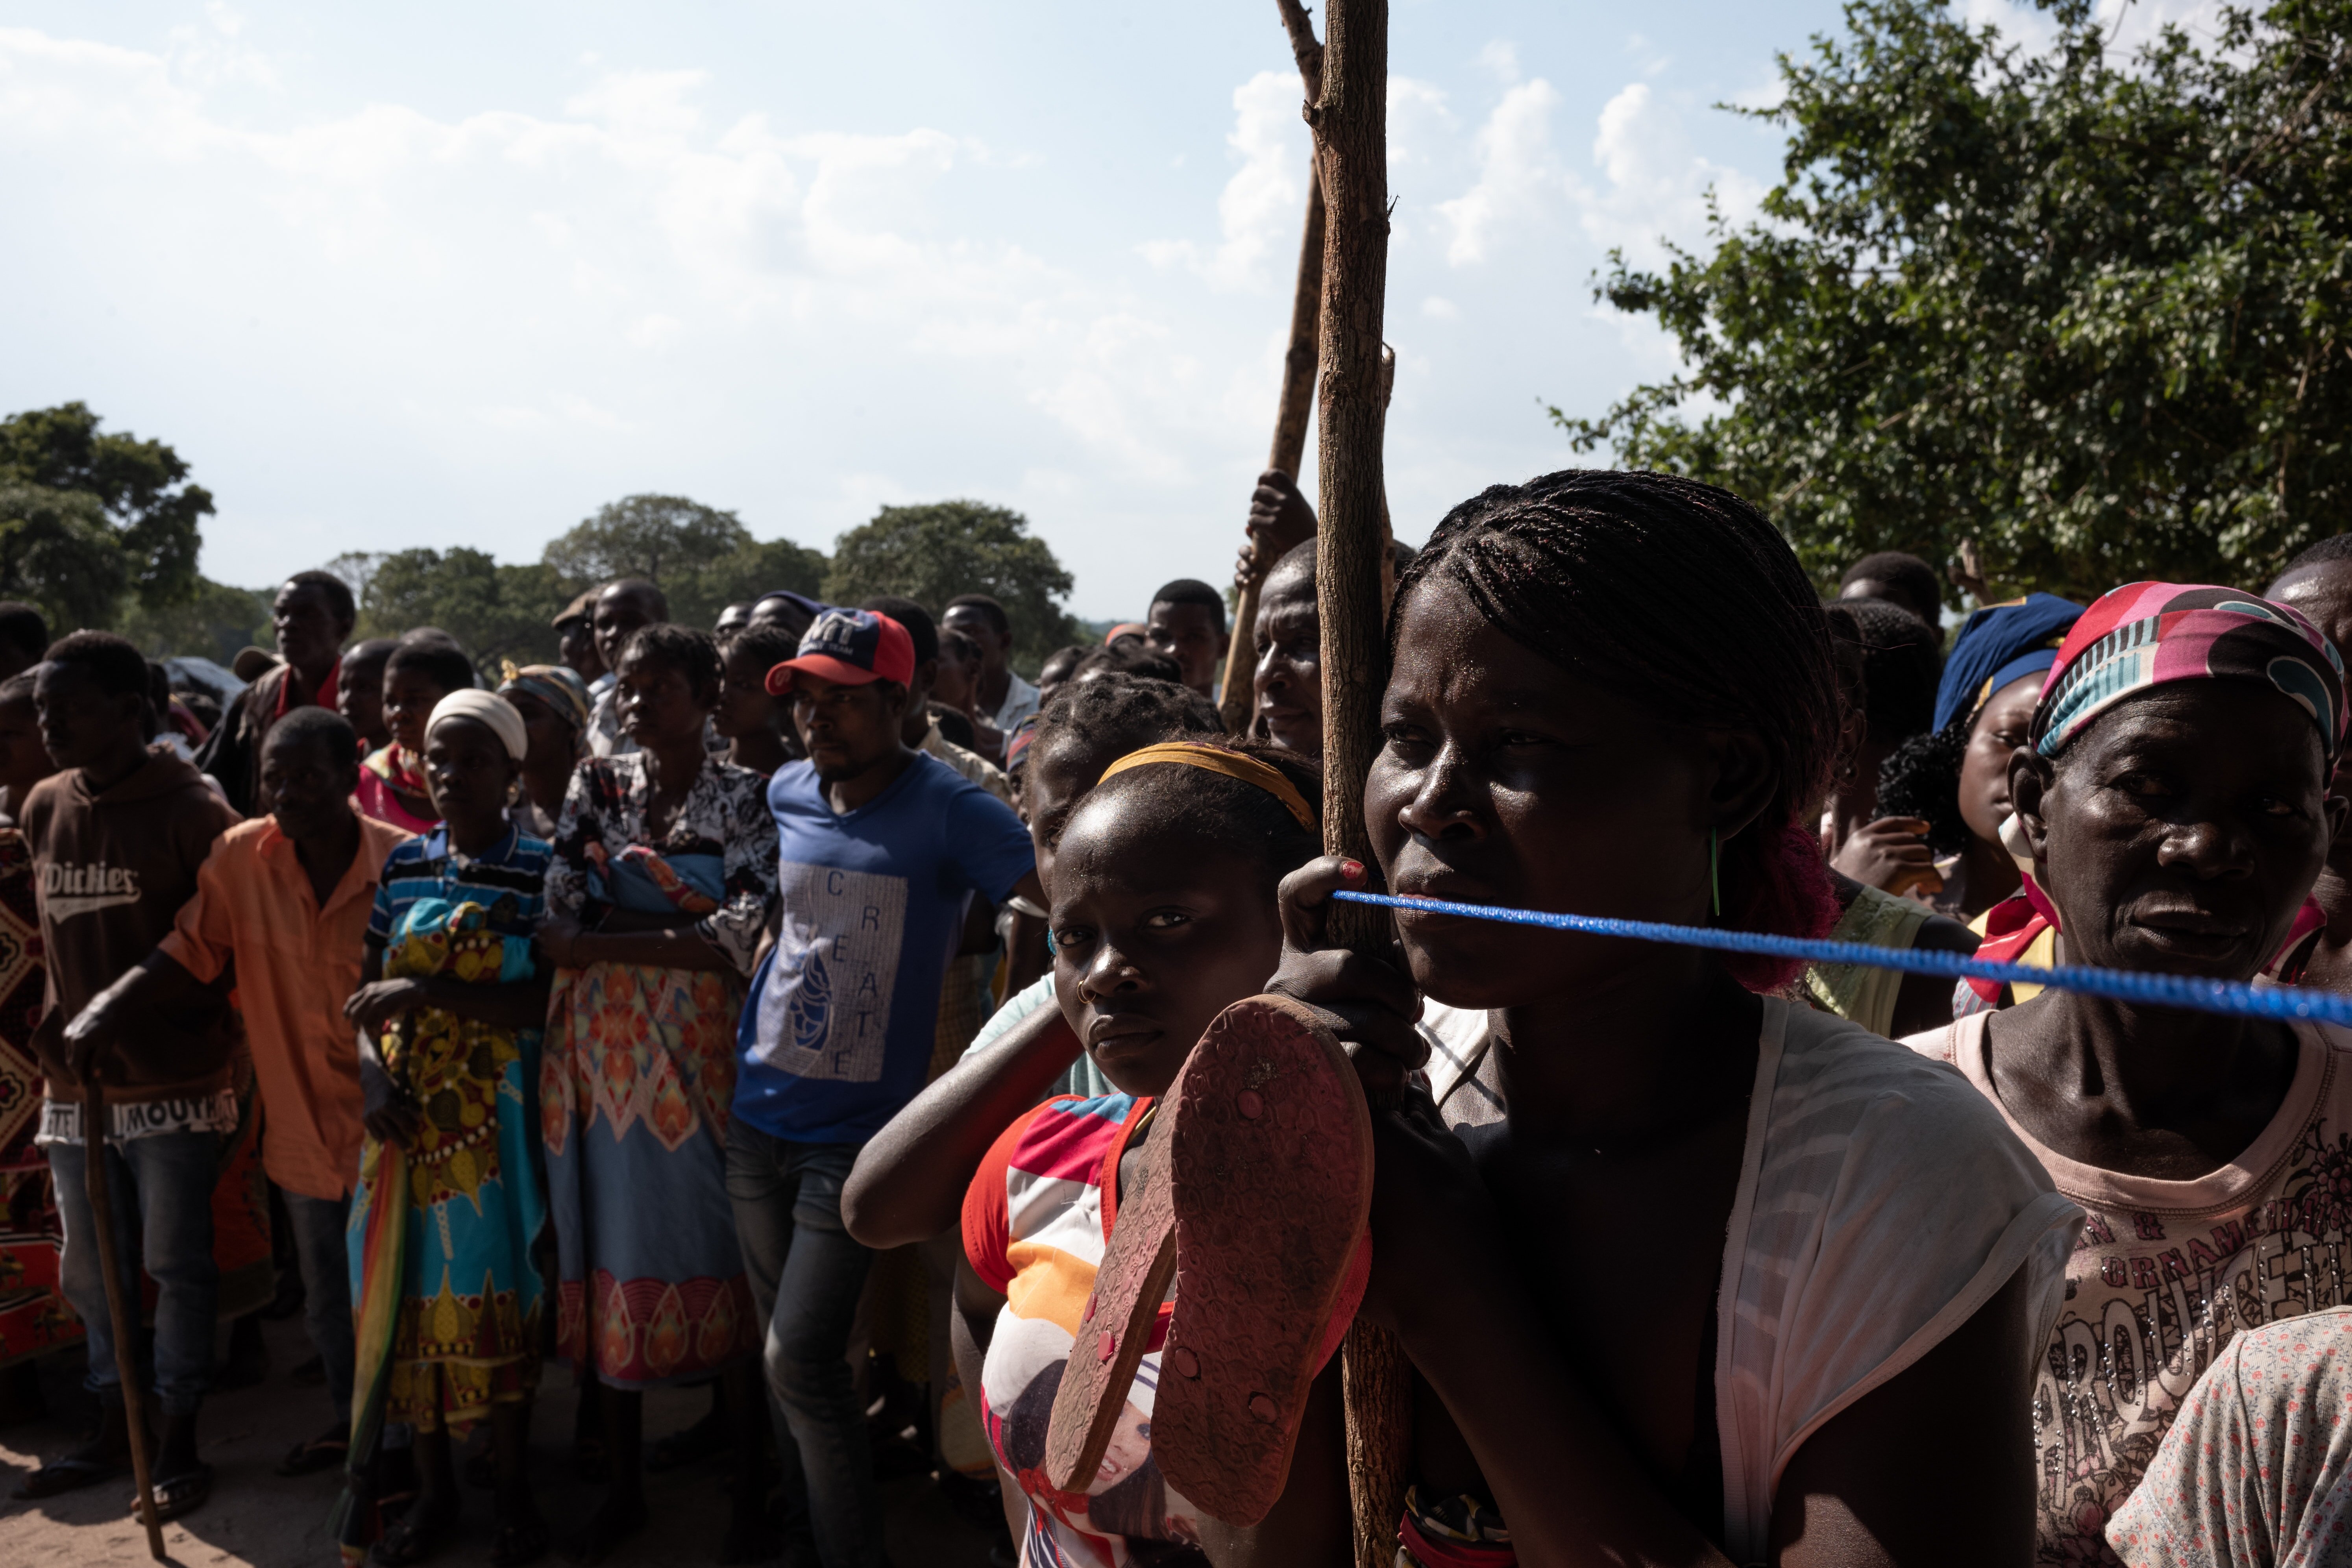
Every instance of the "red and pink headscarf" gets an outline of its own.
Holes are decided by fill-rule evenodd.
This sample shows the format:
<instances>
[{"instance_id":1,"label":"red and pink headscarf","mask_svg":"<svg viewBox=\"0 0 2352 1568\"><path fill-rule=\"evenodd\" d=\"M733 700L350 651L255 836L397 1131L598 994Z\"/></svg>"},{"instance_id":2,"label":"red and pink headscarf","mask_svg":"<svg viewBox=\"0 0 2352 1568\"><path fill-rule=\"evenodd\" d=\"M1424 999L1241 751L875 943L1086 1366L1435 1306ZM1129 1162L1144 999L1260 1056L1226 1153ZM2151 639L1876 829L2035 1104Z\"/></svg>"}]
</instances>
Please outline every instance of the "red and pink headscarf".
<instances>
[{"instance_id":1,"label":"red and pink headscarf","mask_svg":"<svg viewBox=\"0 0 2352 1568\"><path fill-rule=\"evenodd\" d=\"M2114 589L2091 605L2069 632L2044 682L2030 735L2040 754L2053 758L2096 717L2119 701L2159 685L2199 679L2244 679L2266 684L2303 708L2318 727L2328 759L2338 753L2346 728L2346 669L2340 652L2298 612L2238 589L2143 581Z\"/></svg>"}]
</instances>

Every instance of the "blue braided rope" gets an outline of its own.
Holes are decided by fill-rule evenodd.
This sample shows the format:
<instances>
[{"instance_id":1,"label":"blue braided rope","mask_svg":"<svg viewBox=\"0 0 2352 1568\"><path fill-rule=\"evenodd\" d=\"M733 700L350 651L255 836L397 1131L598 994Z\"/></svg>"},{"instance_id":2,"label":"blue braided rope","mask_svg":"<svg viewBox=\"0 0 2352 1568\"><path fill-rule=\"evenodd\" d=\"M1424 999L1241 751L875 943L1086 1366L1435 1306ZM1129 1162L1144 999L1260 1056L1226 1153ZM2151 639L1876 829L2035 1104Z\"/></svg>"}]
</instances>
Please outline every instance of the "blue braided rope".
<instances>
[{"instance_id":1,"label":"blue braided rope","mask_svg":"<svg viewBox=\"0 0 2352 1568\"><path fill-rule=\"evenodd\" d=\"M1852 942L1805 939L1733 930L1540 911L1340 889L1331 896L1345 901L1555 930L1834 964L1857 964L1950 979L1972 978L2033 984L2127 1002L2172 1006L2227 1016L2282 1020L2312 1020L2352 1026L2352 994L2305 988L2255 986L2243 983L2072 965L2051 968L1984 961L1944 951L1889 949Z\"/></svg>"}]
</instances>

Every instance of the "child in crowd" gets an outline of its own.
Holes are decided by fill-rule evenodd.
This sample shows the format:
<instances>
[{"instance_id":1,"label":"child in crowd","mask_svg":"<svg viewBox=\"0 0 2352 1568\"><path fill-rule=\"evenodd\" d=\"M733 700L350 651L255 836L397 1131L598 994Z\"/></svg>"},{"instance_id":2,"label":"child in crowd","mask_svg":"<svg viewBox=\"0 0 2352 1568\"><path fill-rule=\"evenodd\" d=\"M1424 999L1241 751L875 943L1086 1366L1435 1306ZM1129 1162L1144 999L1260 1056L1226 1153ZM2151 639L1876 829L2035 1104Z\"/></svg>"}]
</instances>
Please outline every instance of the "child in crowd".
<instances>
[{"instance_id":1,"label":"child in crowd","mask_svg":"<svg viewBox=\"0 0 2352 1568\"><path fill-rule=\"evenodd\" d=\"M389 744L391 738L383 719L383 678L385 666L397 643L394 638L371 638L351 646L341 656L335 696L336 709L353 729L363 757Z\"/></svg>"},{"instance_id":2,"label":"child in crowd","mask_svg":"<svg viewBox=\"0 0 2352 1568\"><path fill-rule=\"evenodd\" d=\"M365 758L355 798L362 813L413 834L428 832L439 822L422 763L426 724L441 700L453 692L475 689L474 667L462 649L442 634L424 631L403 637L385 659L383 682L383 717L390 741Z\"/></svg>"},{"instance_id":3,"label":"child in crowd","mask_svg":"<svg viewBox=\"0 0 2352 1568\"><path fill-rule=\"evenodd\" d=\"M387 855L367 928L361 984L345 1011L361 1031L366 1133L348 1245L357 1356L348 1488L335 1524L348 1561L355 1563L378 1527L372 1492L375 1450L385 1423L410 1424L422 1490L373 1542L374 1563L392 1568L423 1560L446 1540L459 1512L450 1435L486 1417L491 1422L497 1523L491 1563L508 1568L539 1556L548 1542L523 1469L529 1405L541 1364L544 1284L530 1249L547 1214L535 1166L540 1132L531 1109L550 984L531 949L542 913L551 848L511 825L506 808L528 745L521 718L509 703L468 689L445 696L420 728L421 764L437 824Z\"/></svg>"},{"instance_id":4,"label":"child in crowd","mask_svg":"<svg viewBox=\"0 0 2352 1568\"><path fill-rule=\"evenodd\" d=\"M2098 1560L2104 1525L2132 1491L2199 1372L2245 1329L2347 1300L2343 1249L2352 1242L2346 1173L2352 1165L2352 1035L2329 1026L2233 1018L2044 990L2001 1011L1993 983L1966 981L1971 1015L1908 1044L1960 1069L2089 1219L2066 1267L2066 1299L2035 1365L2037 1561L2053 1565ZM2334 647L2294 611L2232 588L2142 583L2110 591L2075 621L2042 685L2007 782L2031 872L1983 952L1993 957L2063 931L2066 963L2250 982L2319 918L2305 900L2348 808L2328 787L2346 729L2343 666Z\"/></svg>"},{"instance_id":5,"label":"child in crowd","mask_svg":"<svg viewBox=\"0 0 2352 1568\"><path fill-rule=\"evenodd\" d=\"M36 1144L42 1102L31 1090L42 1073L32 1038L42 1016L46 980L39 925L37 868L16 820L32 789L56 771L41 742L34 698L36 678L29 668L0 681L0 1081L7 1102L0 1108L0 1280L16 1282L0 1289L0 1354L10 1358L0 1399L26 1391L37 1371L31 1358L79 1334L79 1327L57 1289L61 1236L47 1163ZM11 616L34 614L22 605L0 605L0 663L20 651L8 646ZM36 659L47 645L45 637L32 651Z\"/></svg>"},{"instance_id":6,"label":"child in crowd","mask_svg":"<svg viewBox=\"0 0 2352 1568\"><path fill-rule=\"evenodd\" d=\"M1208 1024L1230 1004L1260 992L1282 953L1276 883L1321 847L1313 808L1321 783L1314 763L1276 748L1193 741L1150 747L1090 791L1066 821L1055 858L1053 921L1059 1012L1109 1088L1098 1097L1055 1097L1013 1118L982 1158L961 1208L965 1263L958 1279L962 1384L981 1390L1016 1535L1032 1564L1160 1563L1171 1544L1244 1550L1285 1564L1349 1562L1346 1494L1338 1423L1337 1367L1328 1369L1309 1404L1311 1426L1295 1453L1284 1500L1251 1531L1231 1531L1206 1518L1162 1480L1148 1447L1160 1356L1146 1352L1100 1471L1076 1495L1046 1479L1045 1440L1049 1417L1121 1196L1137 1191L1155 1109ZM948 1079L956 1120L971 1119L1024 1064L997 1053ZM1016 1491L1026 1517L1013 1517Z\"/></svg>"},{"instance_id":7,"label":"child in crowd","mask_svg":"<svg viewBox=\"0 0 2352 1568\"><path fill-rule=\"evenodd\" d=\"M2080 1216L1962 1082L1850 1024L1780 999L1793 963L1408 913L1395 920L1410 982L1375 956L1321 947L1323 900L1366 870L1330 858L1285 882L1290 948L1273 990L1345 1011L1360 1071L1391 1083L1423 1053L1409 1021L1415 991L1489 1018L1503 1119L1455 1141L1417 1092L1376 1117L1370 1313L1395 1327L1420 1378L1402 1563L1636 1560L1724 1564L1807 1559L1853 1564L2018 1562L2028 1549L2029 1382ZM1391 620L1392 666L1364 812L1385 884L1395 892L1525 908L1817 936L1836 918L1814 826L1839 727L1835 685L1819 601L1786 542L1750 506L1715 488L1655 474L1572 471L1486 491L1451 512L1403 575ZM1968 1508L1920 1508L1917 1434L1933 1429L1937 1491ZM1653 613L1651 585L1675 584L1676 615Z\"/></svg>"},{"instance_id":8,"label":"child in crowd","mask_svg":"<svg viewBox=\"0 0 2352 1568\"><path fill-rule=\"evenodd\" d=\"M267 1173L283 1194L305 1291L308 1330L323 1363L333 1425L288 1455L278 1473L296 1476L341 1466L350 1428L353 1351L344 1242L349 1194L359 1166L362 1110L357 1053L342 1009L360 982L362 946L384 858L407 834L354 812L349 800L358 773L357 740L345 720L328 710L303 706L278 721L263 741L258 781L274 814L233 826L216 840L170 931L144 961L90 1001L67 1029L69 1045L113 1050L189 1006L233 971L266 1121L261 1152Z\"/></svg>"},{"instance_id":9,"label":"child in crowd","mask_svg":"<svg viewBox=\"0 0 2352 1568\"><path fill-rule=\"evenodd\" d=\"M95 1440L27 1477L23 1495L45 1497L127 1474L128 1432L107 1300L87 1194L83 1085L93 1073L108 1083L108 1172L121 1279L134 1288L142 1268L156 1282L152 1380L165 1429L151 1467L158 1511L167 1519L190 1511L209 1495L212 1470L197 1457L197 1415L211 1381L218 1289L212 1202L225 1142L241 1124L231 1069L238 1036L225 982L201 988L160 1020L123 1037L65 1040L65 1024L163 940L198 884L199 868L237 817L187 762L147 750L149 671L144 658L130 642L107 633L77 632L54 644L37 672L34 700L47 752L63 772L31 789L22 810L23 831L41 879L40 932L48 969L48 1007L34 1039L47 1081L41 1134L64 1224L63 1286L87 1332L89 1389L99 1396L102 1425Z\"/></svg>"},{"instance_id":10,"label":"child in crowd","mask_svg":"<svg viewBox=\"0 0 2352 1568\"><path fill-rule=\"evenodd\" d=\"M790 700L769 694L765 685L768 671L795 657L798 635L772 624L754 624L719 641L723 680L711 722L714 732L728 742L727 763L768 777L802 754L798 736L792 724Z\"/></svg>"}]
</instances>

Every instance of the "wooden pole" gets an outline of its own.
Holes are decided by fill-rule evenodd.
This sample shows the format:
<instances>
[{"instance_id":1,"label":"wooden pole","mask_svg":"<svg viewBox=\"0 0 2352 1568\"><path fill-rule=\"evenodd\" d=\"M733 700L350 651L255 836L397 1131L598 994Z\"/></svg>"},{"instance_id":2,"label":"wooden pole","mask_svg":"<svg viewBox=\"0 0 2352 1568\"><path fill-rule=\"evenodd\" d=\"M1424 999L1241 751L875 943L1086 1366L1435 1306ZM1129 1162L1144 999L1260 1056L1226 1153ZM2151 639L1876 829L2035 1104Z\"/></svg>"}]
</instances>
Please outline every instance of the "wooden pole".
<instances>
[{"instance_id":1,"label":"wooden pole","mask_svg":"<svg viewBox=\"0 0 2352 1568\"><path fill-rule=\"evenodd\" d=\"M92 1215L92 1237L99 1253L130 1444L139 1513L145 1528L151 1557L159 1562L168 1561L153 1496L147 1442L144 1393L138 1375L134 1317L129 1306L130 1283L121 1279L110 1197L106 1160L108 1117L104 1089L92 1072L84 1094L84 1139L87 1197Z\"/></svg>"},{"instance_id":2,"label":"wooden pole","mask_svg":"<svg viewBox=\"0 0 2352 1568\"><path fill-rule=\"evenodd\" d=\"M1327 849L1371 861L1363 813L1363 787L1378 745L1378 712L1387 675L1381 576L1388 554L1381 457L1385 410L1382 333L1389 203L1385 174L1385 97L1388 44L1387 0L1328 0L1320 92L1307 110L1327 214L1320 331L1318 596L1320 619L1324 726L1324 821ZM1393 1560L1411 1448L1412 1374L1394 1337L1360 1317L1342 1349L1349 1472L1358 1568L1383 1568ZM1387 946L1391 929L1386 915L1356 906L1331 910L1330 934L1350 947Z\"/></svg>"},{"instance_id":3,"label":"wooden pole","mask_svg":"<svg viewBox=\"0 0 2352 1568\"><path fill-rule=\"evenodd\" d=\"M1325 240L1325 202L1316 169L1310 164L1307 204L1295 286L1289 342L1286 354L1275 429L1266 467L1298 478L1319 359L1319 334ZM1218 706L1227 731L1237 734L1247 731L1254 713L1254 626L1260 590L1274 561L1261 558L1238 592ZM1297 0L1276 0L1302 76L1306 103L1312 104L1320 95L1323 47L1314 37L1311 22Z\"/></svg>"}]
</instances>

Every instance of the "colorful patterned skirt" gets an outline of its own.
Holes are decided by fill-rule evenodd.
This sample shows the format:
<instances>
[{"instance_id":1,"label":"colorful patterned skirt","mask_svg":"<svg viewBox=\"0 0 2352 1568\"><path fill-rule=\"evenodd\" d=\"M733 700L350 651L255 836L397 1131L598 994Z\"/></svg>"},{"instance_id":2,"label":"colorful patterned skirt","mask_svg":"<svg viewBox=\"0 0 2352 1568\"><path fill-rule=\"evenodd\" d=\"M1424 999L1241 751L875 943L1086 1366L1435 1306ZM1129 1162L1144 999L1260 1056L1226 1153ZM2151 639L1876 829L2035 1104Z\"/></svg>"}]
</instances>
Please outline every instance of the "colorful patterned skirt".
<instances>
[{"instance_id":1,"label":"colorful patterned skirt","mask_svg":"<svg viewBox=\"0 0 2352 1568\"><path fill-rule=\"evenodd\" d=\"M404 1150L366 1138L348 1236L359 1363L354 1441L369 1404L379 1405L374 1422L406 1422L425 1431L468 1426L499 1404L522 1400L537 1384L543 1284L530 1248L545 1219L544 1201L532 1165L530 1095L537 1069L538 1035L425 1008L395 1021L382 1043L385 1063L421 1112L421 1131ZM530 977L529 942L480 929L480 906L422 900L410 911L386 955L385 976L445 974L484 984Z\"/></svg>"},{"instance_id":2,"label":"colorful patterned skirt","mask_svg":"<svg viewBox=\"0 0 2352 1568\"><path fill-rule=\"evenodd\" d=\"M744 988L733 973L601 963L558 973L540 1080L541 1110L558 1260L556 1353L613 1387L640 1389L700 1380L760 1352L765 1330L753 1306L724 1179L726 1127L735 1079L735 1035Z\"/></svg>"}]
</instances>

